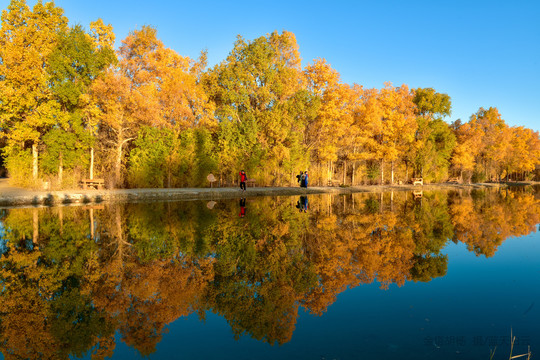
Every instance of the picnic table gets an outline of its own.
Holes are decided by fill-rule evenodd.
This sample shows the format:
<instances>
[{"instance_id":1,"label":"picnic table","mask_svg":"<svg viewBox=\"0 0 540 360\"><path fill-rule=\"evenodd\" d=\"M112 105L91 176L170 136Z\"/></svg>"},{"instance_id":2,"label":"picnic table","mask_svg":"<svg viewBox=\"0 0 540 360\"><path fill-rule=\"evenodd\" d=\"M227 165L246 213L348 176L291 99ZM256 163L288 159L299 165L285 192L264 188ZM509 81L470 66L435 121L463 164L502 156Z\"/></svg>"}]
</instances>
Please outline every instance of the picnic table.
<instances>
[{"instance_id":1,"label":"picnic table","mask_svg":"<svg viewBox=\"0 0 540 360\"><path fill-rule=\"evenodd\" d=\"M82 179L80 182L80 183L84 190L89 189L103 189L104 185L104 179Z\"/></svg>"}]
</instances>

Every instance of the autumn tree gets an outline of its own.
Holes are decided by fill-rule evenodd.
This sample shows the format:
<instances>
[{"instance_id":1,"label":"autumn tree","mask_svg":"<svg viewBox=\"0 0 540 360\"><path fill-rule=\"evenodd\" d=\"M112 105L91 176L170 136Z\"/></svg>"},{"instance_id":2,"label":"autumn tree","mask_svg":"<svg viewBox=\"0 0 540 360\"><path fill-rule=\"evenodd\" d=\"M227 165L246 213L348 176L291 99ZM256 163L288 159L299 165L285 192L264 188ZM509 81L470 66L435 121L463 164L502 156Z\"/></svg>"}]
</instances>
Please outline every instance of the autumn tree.
<instances>
[{"instance_id":1,"label":"autumn tree","mask_svg":"<svg viewBox=\"0 0 540 360\"><path fill-rule=\"evenodd\" d=\"M323 181L331 179L333 175L333 164L338 160L339 154L344 160L343 170L346 174L346 162L348 151L343 151L345 147L353 142L350 132L352 123L352 110L353 92L350 86L341 82L339 73L335 70L323 59L318 59L312 64L307 66L304 71L308 82L308 89L319 99L320 105L314 119L308 123L306 130L305 141L312 154L312 160L318 164L317 169L321 163L326 165L326 170L319 175Z\"/></svg>"},{"instance_id":2,"label":"autumn tree","mask_svg":"<svg viewBox=\"0 0 540 360\"><path fill-rule=\"evenodd\" d=\"M481 143L479 152L476 159L476 175L474 180L489 180L499 174L497 170L502 159L502 155L505 153L504 149L508 144L508 127L503 119L497 108L491 107L488 109L480 108L476 113L472 115L469 122L471 127L477 131L481 136Z\"/></svg>"},{"instance_id":3,"label":"autumn tree","mask_svg":"<svg viewBox=\"0 0 540 360\"><path fill-rule=\"evenodd\" d=\"M507 145L503 149L500 165L505 170L506 179L509 180L511 174L517 175L517 174L521 175L520 178L524 180L526 178L525 174L534 171L536 165L540 163L540 139L538 133L530 129L520 126L508 128L509 138Z\"/></svg>"},{"instance_id":4,"label":"autumn tree","mask_svg":"<svg viewBox=\"0 0 540 360\"><path fill-rule=\"evenodd\" d=\"M457 140L457 144L453 151L451 162L453 167L459 174L462 181L465 180L469 181L476 164L476 159L480 151L482 144L482 137L483 135L479 129L472 127L470 123L466 123L462 124L460 120L456 120L452 125ZM464 173L466 174L466 178L464 178Z\"/></svg>"},{"instance_id":5,"label":"autumn tree","mask_svg":"<svg viewBox=\"0 0 540 360\"><path fill-rule=\"evenodd\" d=\"M391 170L390 182L394 184L394 173L395 165L403 159L406 150L414 139L417 126L414 114L415 104L412 102L413 96L406 85L397 88L393 87L390 83L386 83L384 88L377 92L375 91L366 98L367 103L364 110L366 118L365 122L367 127L372 133L371 141L368 144L372 159L379 163L381 183L384 183L384 173L385 163L390 163L390 172Z\"/></svg>"},{"instance_id":6,"label":"autumn tree","mask_svg":"<svg viewBox=\"0 0 540 360\"><path fill-rule=\"evenodd\" d=\"M7 166L14 181L21 184L32 178L34 183L38 180L38 155L43 135L54 126L64 125L69 121L55 100L48 82L48 59L57 42L57 32L66 29L67 21L61 8L56 7L53 2L43 3L39 0L31 11L25 0L12 0L6 11L2 12L2 25L0 31L0 88L0 127L8 139L8 145L4 150L7 157Z\"/></svg>"},{"instance_id":7,"label":"autumn tree","mask_svg":"<svg viewBox=\"0 0 540 360\"><path fill-rule=\"evenodd\" d=\"M157 36L156 29L145 25L139 30L132 31L124 41L118 51L119 65L109 69L104 77L97 80L92 87L93 101L100 110L98 114L101 121L99 128L99 137L103 145L101 157L105 164L113 169L114 173L113 183L119 186L124 185L125 150L137 136L139 130L142 126L167 127L175 130L176 134L185 129L200 126L212 126L212 106L207 100L198 83L198 77L205 63L205 55L197 62L182 56L164 46ZM111 152L115 154L111 161L107 161Z\"/></svg>"}]
</instances>

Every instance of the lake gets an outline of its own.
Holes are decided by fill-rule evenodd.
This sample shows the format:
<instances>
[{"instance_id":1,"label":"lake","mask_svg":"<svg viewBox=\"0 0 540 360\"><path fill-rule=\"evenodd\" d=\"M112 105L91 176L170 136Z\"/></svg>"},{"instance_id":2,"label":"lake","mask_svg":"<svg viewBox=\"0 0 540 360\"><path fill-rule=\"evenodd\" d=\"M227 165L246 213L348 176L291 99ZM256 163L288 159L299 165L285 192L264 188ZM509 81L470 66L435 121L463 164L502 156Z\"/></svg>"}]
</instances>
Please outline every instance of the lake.
<instances>
[{"instance_id":1,"label":"lake","mask_svg":"<svg viewBox=\"0 0 540 360\"><path fill-rule=\"evenodd\" d=\"M0 349L5 359L106 359L385 359L490 359L490 351L496 350L494 359L508 359L514 342L512 356L527 353L540 354L540 215L540 188L528 186L503 189L415 192L408 191L345 195L314 195L291 197L263 197L217 201L149 202L84 206L0 209Z\"/></svg>"}]
</instances>

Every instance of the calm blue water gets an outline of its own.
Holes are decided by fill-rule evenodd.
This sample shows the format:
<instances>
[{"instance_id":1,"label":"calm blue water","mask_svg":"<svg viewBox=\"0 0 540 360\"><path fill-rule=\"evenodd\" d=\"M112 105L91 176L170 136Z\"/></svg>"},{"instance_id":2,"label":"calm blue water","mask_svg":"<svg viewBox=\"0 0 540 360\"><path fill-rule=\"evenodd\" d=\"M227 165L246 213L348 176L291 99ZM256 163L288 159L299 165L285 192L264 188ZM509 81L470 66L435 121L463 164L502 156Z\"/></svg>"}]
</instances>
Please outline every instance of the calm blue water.
<instances>
[{"instance_id":1,"label":"calm blue water","mask_svg":"<svg viewBox=\"0 0 540 360\"><path fill-rule=\"evenodd\" d=\"M509 358L511 330L515 338L514 355L525 353L530 348L533 355L540 353L540 247L538 194L532 190L510 192L426 193L419 199L404 193L343 196L310 196L307 213L296 207L301 198L262 198L219 202L210 210L205 202L147 204L110 206L90 210L81 208L37 209L14 209L0 213L2 244L2 303L1 307L2 353L33 358L41 357L42 340L52 343L52 358L86 358L114 333L115 347L108 354L114 359L490 359L490 349L496 349L495 359ZM420 273L421 258L447 258L445 264ZM19 311L25 311L32 322L22 325ZM21 324L21 329L6 328L6 324ZM34 330L44 338L35 342ZM175 303L174 312L166 306ZM55 276L63 279L54 285Z\"/></svg>"},{"instance_id":2,"label":"calm blue water","mask_svg":"<svg viewBox=\"0 0 540 360\"><path fill-rule=\"evenodd\" d=\"M508 358L510 331L525 345L515 345L514 355L525 353L529 344L533 350L540 348L540 233L534 233L523 237L509 239L501 247L494 258L486 259L468 252L464 244L448 244L443 251L450 257L447 276L425 283L408 282L403 287L392 286L387 290L381 290L377 284L363 285L343 292L323 316L317 317L301 311L292 340L286 344L273 346L245 337L235 341L227 323L223 318L209 313L204 323L195 315L180 319L168 326L169 333L164 336L152 358L189 359L398 359L489 359L491 349L497 346L495 358ZM120 342L114 358L138 358L137 352Z\"/></svg>"}]
</instances>

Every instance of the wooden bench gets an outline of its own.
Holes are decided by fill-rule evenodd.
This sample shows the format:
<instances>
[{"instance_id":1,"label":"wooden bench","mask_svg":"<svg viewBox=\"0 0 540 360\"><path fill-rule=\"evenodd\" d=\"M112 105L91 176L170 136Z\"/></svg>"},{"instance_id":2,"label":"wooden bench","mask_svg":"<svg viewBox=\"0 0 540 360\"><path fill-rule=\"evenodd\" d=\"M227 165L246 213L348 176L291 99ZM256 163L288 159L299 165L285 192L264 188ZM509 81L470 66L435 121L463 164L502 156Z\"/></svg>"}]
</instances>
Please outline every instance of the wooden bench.
<instances>
[{"instance_id":1,"label":"wooden bench","mask_svg":"<svg viewBox=\"0 0 540 360\"><path fill-rule=\"evenodd\" d=\"M413 186L418 184L423 186L423 178L413 178L411 179Z\"/></svg>"},{"instance_id":2,"label":"wooden bench","mask_svg":"<svg viewBox=\"0 0 540 360\"><path fill-rule=\"evenodd\" d=\"M82 179L80 182L80 183L84 190L89 189L103 189L104 185L104 179Z\"/></svg>"},{"instance_id":3,"label":"wooden bench","mask_svg":"<svg viewBox=\"0 0 540 360\"><path fill-rule=\"evenodd\" d=\"M256 180L254 179L249 179L246 181L246 185L248 188L251 184L251 187L255 187L256 183Z\"/></svg>"},{"instance_id":4,"label":"wooden bench","mask_svg":"<svg viewBox=\"0 0 540 360\"><path fill-rule=\"evenodd\" d=\"M335 180L329 179L327 185L327 186L332 187L338 187L340 185L340 181L339 180Z\"/></svg>"},{"instance_id":5,"label":"wooden bench","mask_svg":"<svg viewBox=\"0 0 540 360\"><path fill-rule=\"evenodd\" d=\"M448 181L448 183L453 183L457 184L461 183L461 182L460 178L456 177L452 177L454 178L449 178Z\"/></svg>"}]
</instances>

